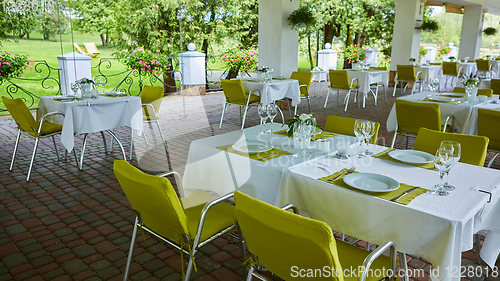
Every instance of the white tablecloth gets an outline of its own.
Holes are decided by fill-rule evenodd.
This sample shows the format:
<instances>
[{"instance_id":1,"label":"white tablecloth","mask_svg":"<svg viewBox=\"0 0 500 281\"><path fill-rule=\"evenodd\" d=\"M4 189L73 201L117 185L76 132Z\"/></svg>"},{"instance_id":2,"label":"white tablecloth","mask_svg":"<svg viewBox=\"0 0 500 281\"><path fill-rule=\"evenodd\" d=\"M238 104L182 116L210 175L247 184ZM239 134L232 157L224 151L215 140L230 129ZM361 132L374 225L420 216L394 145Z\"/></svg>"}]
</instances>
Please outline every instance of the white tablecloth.
<instances>
[{"instance_id":1,"label":"white tablecloth","mask_svg":"<svg viewBox=\"0 0 500 281\"><path fill-rule=\"evenodd\" d=\"M469 126L471 116L472 112L472 108L476 105L483 103L481 102L478 101L470 103L463 103L457 104L443 103L439 102L440 106L441 118L443 125L446 120L447 116L454 115L454 123L455 131L461 133L467 133ZM387 128L388 132L394 131L396 129L397 123L395 104L394 104L388 117L387 122ZM418 101L430 95L434 95L437 93L427 92L424 92L416 94L397 98L411 101L428 102L430 101ZM463 100L462 98L457 100ZM419 118L416 115L415 118Z\"/></svg>"},{"instance_id":2,"label":"white tablecloth","mask_svg":"<svg viewBox=\"0 0 500 281\"><path fill-rule=\"evenodd\" d=\"M491 62L492 68L493 73L494 71L494 77L498 77L498 76L500 73L500 60L492 60Z\"/></svg>"},{"instance_id":3,"label":"white tablecloth","mask_svg":"<svg viewBox=\"0 0 500 281\"><path fill-rule=\"evenodd\" d=\"M473 234L481 230L492 230L487 235L500 233L500 226L498 198L500 194L495 186L500 185L500 172L496 170L459 163L450 171L450 182L458 188L445 197L429 194L423 194L405 206L318 180L318 178L327 176L343 168L355 166L357 171L386 175L400 182L430 189L439 181L438 172L384 160L371 158L353 159L349 161L341 161L331 157L326 157L292 167L283 183L280 204L292 203L311 217L328 223L333 229L372 243L381 244L388 240L395 241L399 251L424 257L433 263L435 268L440 267L440 280L460 280L459 275L452 277L447 274L447 268L451 271L453 266L459 271L461 263L461 252L472 249L473 245ZM499 239L493 239L490 245L483 257L493 266L500 249ZM487 203L489 196L477 190L492 192L493 198L491 203ZM377 151L383 151L385 147L378 147Z\"/></svg>"},{"instance_id":4,"label":"white tablecloth","mask_svg":"<svg viewBox=\"0 0 500 281\"><path fill-rule=\"evenodd\" d=\"M258 91L261 98L261 103L267 104L268 103L285 98L291 98L293 107L300 104L300 92L298 80L293 79L281 80L274 80L270 83L264 82L252 82L249 78L241 81L245 91L245 92L252 91Z\"/></svg>"},{"instance_id":5,"label":"white tablecloth","mask_svg":"<svg viewBox=\"0 0 500 281\"><path fill-rule=\"evenodd\" d=\"M474 62L466 62L464 63L458 63L458 67L459 69L462 68L462 73L467 77L475 76L477 71L477 64Z\"/></svg>"},{"instance_id":6,"label":"white tablecloth","mask_svg":"<svg viewBox=\"0 0 500 281\"><path fill-rule=\"evenodd\" d=\"M364 71L348 70L349 82L354 78L358 78L359 91L364 94L368 93L370 90L370 84L379 83L384 84L387 88L389 80L389 72L385 71Z\"/></svg>"},{"instance_id":7,"label":"white tablecloth","mask_svg":"<svg viewBox=\"0 0 500 281\"><path fill-rule=\"evenodd\" d=\"M500 104L495 104L488 102L484 103L482 103L477 105L473 107L473 109L471 113L470 122L469 120L467 128L465 128L465 133L472 135L476 135L477 133L477 123L478 109L480 108L491 109L500 110Z\"/></svg>"},{"instance_id":8,"label":"white tablecloth","mask_svg":"<svg viewBox=\"0 0 500 281\"><path fill-rule=\"evenodd\" d=\"M479 84L478 87L480 89L491 89L491 79L482 79Z\"/></svg>"},{"instance_id":9,"label":"white tablecloth","mask_svg":"<svg viewBox=\"0 0 500 281\"><path fill-rule=\"evenodd\" d=\"M58 101L53 99L53 97L44 97L40 98L39 107L39 114L42 116L48 112L60 111L65 113L65 118L59 117L49 120L63 125L61 136L61 141L68 151L72 150L74 146L74 134L79 133L89 133L102 131L115 128L122 126L128 126L137 131L141 135L143 128L143 119L141 103L141 99L136 96L114 97L99 96L99 99L93 99L69 102Z\"/></svg>"},{"instance_id":10,"label":"white tablecloth","mask_svg":"<svg viewBox=\"0 0 500 281\"><path fill-rule=\"evenodd\" d=\"M430 79L435 79L433 78L441 79L442 75L442 70L441 65L431 65L427 66L416 66L415 68L415 72L421 71L421 80L425 82L424 83Z\"/></svg>"}]
</instances>

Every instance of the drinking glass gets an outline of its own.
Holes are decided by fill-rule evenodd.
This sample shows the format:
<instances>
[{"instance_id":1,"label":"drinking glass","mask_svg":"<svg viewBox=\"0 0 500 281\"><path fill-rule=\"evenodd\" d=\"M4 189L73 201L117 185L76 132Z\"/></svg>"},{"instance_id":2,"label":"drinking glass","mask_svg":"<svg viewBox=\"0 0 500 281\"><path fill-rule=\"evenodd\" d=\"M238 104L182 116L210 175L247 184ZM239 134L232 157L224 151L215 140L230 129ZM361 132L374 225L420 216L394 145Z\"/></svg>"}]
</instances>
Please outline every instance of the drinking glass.
<instances>
[{"instance_id":1,"label":"drinking glass","mask_svg":"<svg viewBox=\"0 0 500 281\"><path fill-rule=\"evenodd\" d=\"M269 103L271 104L267 104L266 109L266 113L268 117L270 120L271 125L271 129L268 130L268 132L273 132L275 131L273 127L273 123L274 119L276 116L278 112L277 105L273 103Z\"/></svg>"},{"instance_id":2,"label":"drinking glass","mask_svg":"<svg viewBox=\"0 0 500 281\"><path fill-rule=\"evenodd\" d=\"M258 106L258 114L261 120L261 125L263 125L263 129L261 133L258 134L265 134L266 132L265 127L266 121L268 117L267 112L267 107L265 104L259 103Z\"/></svg>"},{"instance_id":3,"label":"drinking glass","mask_svg":"<svg viewBox=\"0 0 500 281\"><path fill-rule=\"evenodd\" d=\"M305 139L305 149L306 147L305 153L312 153L315 151L309 149L308 150L311 138L311 137L316 131L317 127L317 123L315 118L313 117L303 121L303 126L306 134Z\"/></svg>"},{"instance_id":4,"label":"drinking glass","mask_svg":"<svg viewBox=\"0 0 500 281\"><path fill-rule=\"evenodd\" d=\"M429 193L434 194L441 196L447 196L449 193L443 189L444 187L444 175L450 168L453 163L453 152L449 150L445 149L438 149L434 157L434 167L438 170L440 178L440 183L435 186L435 189Z\"/></svg>"},{"instance_id":5,"label":"drinking glass","mask_svg":"<svg viewBox=\"0 0 500 281\"><path fill-rule=\"evenodd\" d=\"M437 89L440 83L440 80L436 78L431 78L433 79L429 79L429 90L432 92L436 92Z\"/></svg>"},{"instance_id":6,"label":"drinking glass","mask_svg":"<svg viewBox=\"0 0 500 281\"><path fill-rule=\"evenodd\" d=\"M363 132L364 124L364 120L359 119L355 121L354 128L354 133L358 140L359 144L359 150L360 152L358 154L359 157L364 156L364 151L363 153L362 148L364 141L364 136Z\"/></svg>"},{"instance_id":7,"label":"drinking glass","mask_svg":"<svg viewBox=\"0 0 500 281\"><path fill-rule=\"evenodd\" d=\"M363 131L362 132L364 136L366 144L366 149L364 153L364 155L371 155L374 154L370 151L369 150L369 142L375 133L376 129L376 127L375 122L371 121L364 121L363 127Z\"/></svg>"},{"instance_id":8,"label":"drinking glass","mask_svg":"<svg viewBox=\"0 0 500 281\"><path fill-rule=\"evenodd\" d=\"M77 92L79 88L79 84L77 83L72 83L71 85L71 89L74 93L75 98L77 96Z\"/></svg>"},{"instance_id":9,"label":"drinking glass","mask_svg":"<svg viewBox=\"0 0 500 281\"><path fill-rule=\"evenodd\" d=\"M293 125L294 129L293 130L294 148L298 148L298 153L294 154L293 153L293 157L300 157L305 156L306 152L306 138L307 134L305 125L303 123L299 122L295 122Z\"/></svg>"},{"instance_id":10,"label":"drinking glass","mask_svg":"<svg viewBox=\"0 0 500 281\"><path fill-rule=\"evenodd\" d=\"M440 147L440 149L444 149L452 151L453 156L453 160L454 160L450 168L446 173L443 188L446 191L450 191L455 190L455 187L448 182L449 178L449 172L454 165L459 162L461 155L461 146L459 142L451 141L442 141Z\"/></svg>"}]
</instances>

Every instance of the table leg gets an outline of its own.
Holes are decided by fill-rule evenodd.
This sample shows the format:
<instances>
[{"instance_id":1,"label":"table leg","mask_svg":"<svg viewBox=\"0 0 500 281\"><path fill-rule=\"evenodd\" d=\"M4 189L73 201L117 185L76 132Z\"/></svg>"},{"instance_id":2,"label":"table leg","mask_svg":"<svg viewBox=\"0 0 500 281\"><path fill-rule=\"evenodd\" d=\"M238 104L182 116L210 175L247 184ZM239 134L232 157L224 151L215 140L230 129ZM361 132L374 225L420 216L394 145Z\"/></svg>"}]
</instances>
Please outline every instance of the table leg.
<instances>
[{"instance_id":1,"label":"table leg","mask_svg":"<svg viewBox=\"0 0 500 281\"><path fill-rule=\"evenodd\" d=\"M80 158L80 162L79 163L78 162L79 170L83 170L83 160L85 149L87 139L88 135L88 134L87 132L84 136Z\"/></svg>"},{"instance_id":2,"label":"table leg","mask_svg":"<svg viewBox=\"0 0 500 281\"><path fill-rule=\"evenodd\" d=\"M121 150L123 158L123 160L126 160L125 152L123 146L116 136L112 131L108 129L109 130L106 130L116 141L118 144Z\"/></svg>"}]
</instances>

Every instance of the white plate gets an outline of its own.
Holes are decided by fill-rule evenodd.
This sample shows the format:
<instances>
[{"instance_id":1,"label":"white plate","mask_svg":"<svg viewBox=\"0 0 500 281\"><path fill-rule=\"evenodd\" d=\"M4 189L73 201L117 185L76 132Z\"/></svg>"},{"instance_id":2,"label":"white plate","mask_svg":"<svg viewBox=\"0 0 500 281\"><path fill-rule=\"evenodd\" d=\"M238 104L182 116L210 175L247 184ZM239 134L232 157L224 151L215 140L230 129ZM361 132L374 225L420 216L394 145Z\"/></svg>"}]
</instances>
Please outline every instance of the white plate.
<instances>
[{"instance_id":1,"label":"white plate","mask_svg":"<svg viewBox=\"0 0 500 281\"><path fill-rule=\"evenodd\" d=\"M430 97L429 99L435 101L445 101L443 102L451 101L455 101L455 99L453 98L448 97L436 96L432 96L434 97Z\"/></svg>"},{"instance_id":2,"label":"white plate","mask_svg":"<svg viewBox=\"0 0 500 281\"><path fill-rule=\"evenodd\" d=\"M429 163L434 161L434 156L428 153L422 151L414 150L394 150L389 153L389 156L394 159L404 163L413 164L422 164Z\"/></svg>"},{"instance_id":3,"label":"white plate","mask_svg":"<svg viewBox=\"0 0 500 281\"><path fill-rule=\"evenodd\" d=\"M250 154L255 153L265 152L270 150L274 148L275 147L270 144L262 141L252 140L248 140L246 141L238 142L234 144L233 144L232 148L238 151L248 153Z\"/></svg>"},{"instance_id":4,"label":"white plate","mask_svg":"<svg viewBox=\"0 0 500 281\"><path fill-rule=\"evenodd\" d=\"M74 99L77 97L70 95L67 95L63 96L57 96L52 99L56 100L69 100Z\"/></svg>"},{"instance_id":5,"label":"white plate","mask_svg":"<svg viewBox=\"0 0 500 281\"><path fill-rule=\"evenodd\" d=\"M443 95L446 95L450 97L457 97L461 98L465 97L465 93L443 93Z\"/></svg>"},{"instance_id":6,"label":"white plate","mask_svg":"<svg viewBox=\"0 0 500 281\"><path fill-rule=\"evenodd\" d=\"M399 183L395 180L389 177L382 175L370 173L354 173L344 177L343 179L346 184L354 188L365 191L374 192L387 192L395 190L399 188Z\"/></svg>"}]
</instances>

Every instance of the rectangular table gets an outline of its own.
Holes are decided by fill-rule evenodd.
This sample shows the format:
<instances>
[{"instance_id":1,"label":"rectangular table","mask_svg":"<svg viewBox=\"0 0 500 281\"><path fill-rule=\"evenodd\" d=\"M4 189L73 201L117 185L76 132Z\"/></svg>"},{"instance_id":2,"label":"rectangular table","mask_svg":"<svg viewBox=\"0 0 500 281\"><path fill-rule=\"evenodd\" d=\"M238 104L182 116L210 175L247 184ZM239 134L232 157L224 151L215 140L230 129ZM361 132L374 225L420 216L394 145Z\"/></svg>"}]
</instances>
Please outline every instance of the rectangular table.
<instances>
[{"instance_id":1,"label":"rectangular table","mask_svg":"<svg viewBox=\"0 0 500 281\"><path fill-rule=\"evenodd\" d=\"M500 251L500 240L497 236L500 232L500 221L497 214L500 210L499 197L500 172L496 170L459 163L450 171L450 183L456 186L456 190L444 197L427 193L421 195L406 205L399 204L364 193L331 184L317 179L332 174L344 168L355 166L358 172L374 173L389 176L399 182L430 189L440 180L437 171L415 167L401 163L368 157L360 159L354 158L341 161L331 157L324 157L292 167L283 181L280 197L280 205L291 203L311 217L328 223L334 230L377 244L390 240L396 243L398 251L421 256L429 260L435 268L439 268L439 279L444 280L460 280L460 276L451 276L452 267L456 270L455 275L460 272L461 252L473 249L473 234L485 229L489 231L487 237L489 247L483 247L482 257L492 267ZM478 191L483 190L492 194L491 202L487 203L490 198L488 194ZM379 147L373 151L383 151L385 147Z\"/></svg>"},{"instance_id":2,"label":"rectangular table","mask_svg":"<svg viewBox=\"0 0 500 281\"><path fill-rule=\"evenodd\" d=\"M458 63L458 69L462 68L462 74L466 76L467 77L475 76L477 71L477 64L474 62L462 62Z\"/></svg>"},{"instance_id":3,"label":"rectangular table","mask_svg":"<svg viewBox=\"0 0 500 281\"><path fill-rule=\"evenodd\" d=\"M277 80L273 79L272 82L266 82L258 80L254 81L250 79L241 79L243 87L245 92L252 91L259 91L260 98L262 103L267 104L284 98L288 98L292 100L292 106L300 105L300 92L298 80L293 79L289 79Z\"/></svg>"},{"instance_id":4,"label":"rectangular table","mask_svg":"<svg viewBox=\"0 0 500 281\"><path fill-rule=\"evenodd\" d=\"M371 90L370 85L376 83L382 84L386 87L388 87L389 77L389 71L368 71L348 70L349 80L351 80L356 77L358 80L359 91L363 94L363 109L365 106L365 101L368 94ZM378 91L376 95L372 90L375 101L375 106L377 103L377 97Z\"/></svg>"},{"instance_id":5,"label":"rectangular table","mask_svg":"<svg viewBox=\"0 0 500 281\"><path fill-rule=\"evenodd\" d=\"M107 131L116 139L122 149L122 153L125 159L123 148L119 141L110 130L123 126L127 126L135 130L141 136L143 128L143 121L142 106L140 97L134 96L119 96L115 97L101 96L97 99L80 99L72 101L57 100L56 98L62 96L48 96L40 98L38 114L46 114L47 112L60 111L65 113L65 118L60 117L54 118L49 121L62 125L61 140L67 151L72 151L74 147L74 134L81 133L89 133ZM81 154L79 168L82 169L82 164L86 138L85 136Z\"/></svg>"},{"instance_id":6,"label":"rectangular table","mask_svg":"<svg viewBox=\"0 0 500 281\"><path fill-rule=\"evenodd\" d=\"M477 135L477 125L478 109L480 108L496 110L500 110L500 104L496 104L488 102L484 103L482 103L475 106L473 108L471 112L470 121L469 121L467 126L464 131L468 134L473 135Z\"/></svg>"},{"instance_id":7,"label":"rectangular table","mask_svg":"<svg viewBox=\"0 0 500 281\"><path fill-rule=\"evenodd\" d=\"M466 133L470 125L471 120L470 120L473 109L473 107L479 104L481 104L484 102L475 101L477 102L465 102L458 104L453 104L441 102L437 102L440 104L441 119L443 123L443 125L446 120L447 116L452 115L454 116L455 131L461 133ZM412 101L428 103L433 101L421 101L425 97L437 95L435 92L424 92L406 96L397 98ZM390 132L395 130L397 125L396 111L395 104L394 104L388 117L386 125L387 125L387 131ZM464 99L456 99L464 101Z\"/></svg>"}]
</instances>

